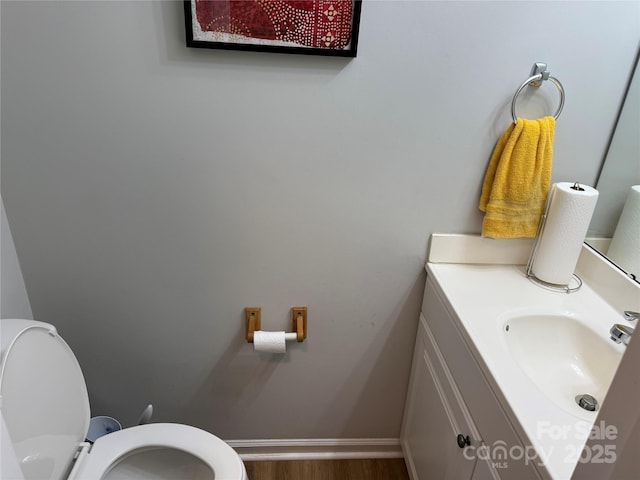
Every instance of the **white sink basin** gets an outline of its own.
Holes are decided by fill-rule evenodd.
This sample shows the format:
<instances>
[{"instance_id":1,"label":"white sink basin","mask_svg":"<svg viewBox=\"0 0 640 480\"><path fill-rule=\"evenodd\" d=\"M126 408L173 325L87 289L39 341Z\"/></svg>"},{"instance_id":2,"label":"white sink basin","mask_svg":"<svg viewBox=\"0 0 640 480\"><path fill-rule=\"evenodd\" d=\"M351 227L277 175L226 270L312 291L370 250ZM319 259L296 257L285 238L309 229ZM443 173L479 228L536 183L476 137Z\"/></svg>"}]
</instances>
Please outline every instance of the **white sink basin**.
<instances>
[{"instance_id":1,"label":"white sink basin","mask_svg":"<svg viewBox=\"0 0 640 480\"><path fill-rule=\"evenodd\" d=\"M606 331L594 331L587 320L576 315L534 314L525 314L508 317L501 327L511 355L530 380L556 405L581 419L593 421L598 411L588 411L578 406L577 398L584 394L592 395L600 404L604 398L620 361L622 353L609 338Z\"/></svg>"}]
</instances>

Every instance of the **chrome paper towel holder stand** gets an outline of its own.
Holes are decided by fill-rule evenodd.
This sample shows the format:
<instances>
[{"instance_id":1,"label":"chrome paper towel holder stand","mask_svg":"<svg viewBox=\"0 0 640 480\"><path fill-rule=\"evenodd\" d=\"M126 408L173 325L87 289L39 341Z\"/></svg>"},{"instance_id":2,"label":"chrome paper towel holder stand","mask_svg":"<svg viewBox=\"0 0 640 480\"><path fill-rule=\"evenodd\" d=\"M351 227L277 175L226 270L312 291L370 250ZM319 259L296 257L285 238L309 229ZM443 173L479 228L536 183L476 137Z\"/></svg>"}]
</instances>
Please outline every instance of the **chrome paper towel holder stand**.
<instances>
[{"instance_id":1,"label":"chrome paper towel holder stand","mask_svg":"<svg viewBox=\"0 0 640 480\"><path fill-rule=\"evenodd\" d=\"M582 281L578 275L574 273L572 277L572 281L566 285L550 283L542 280L535 276L533 272L533 266L538 250L540 239L545 227L551 196L551 192L549 192L546 202L544 212L539 223L530 256L527 264L526 273L527 278L533 283L548 290L565 293L573 293L579 290L582 285ZM574 185L569 188L579 191L585 191L578 182L574 182Z\"/></svg>"}]
</instances>

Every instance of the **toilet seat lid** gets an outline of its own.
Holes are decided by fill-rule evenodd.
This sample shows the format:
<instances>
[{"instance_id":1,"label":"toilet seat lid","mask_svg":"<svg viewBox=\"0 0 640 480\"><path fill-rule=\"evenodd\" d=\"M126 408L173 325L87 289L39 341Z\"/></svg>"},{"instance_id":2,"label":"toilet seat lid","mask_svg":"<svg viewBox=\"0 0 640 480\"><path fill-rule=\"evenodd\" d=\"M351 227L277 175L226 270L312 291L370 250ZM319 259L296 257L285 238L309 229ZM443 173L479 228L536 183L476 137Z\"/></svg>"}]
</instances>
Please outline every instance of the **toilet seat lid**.
<instances>
[{"instance_id":1,"label":"toilet seat lid","mask_svg":"<svg viewBox=\"0 0 640 480\"><path fill-rule=\"evenodd\" d=\"M98 438L91 448L89 453L78 458L78 463L69 479L101 478L121 461L125 460L131 455L153 449L169 449L178 450L192 455L210 467L213 471L215 477L227 480L239 480L245 478L245 471L243 463L238 454L227 443L210 433L195 427L181 424L165 423L153 423L127 428Z\"/></svg>"},{"instance_id":2,"label":"toilet seat lid","mask_svg":"<svg viewBox=\"0 0 640 480\"><path fill-rule=\"evenodd\" d=\"M2 356L0 360L0 396L2 400L2 412L17 458L26 478L38 478L57 479L63 478L80 443L84 441L90 419L90 410L85 381L76 358L70 348L51 324L27 320L1 320Z\"/></svg>"}]
</instances>

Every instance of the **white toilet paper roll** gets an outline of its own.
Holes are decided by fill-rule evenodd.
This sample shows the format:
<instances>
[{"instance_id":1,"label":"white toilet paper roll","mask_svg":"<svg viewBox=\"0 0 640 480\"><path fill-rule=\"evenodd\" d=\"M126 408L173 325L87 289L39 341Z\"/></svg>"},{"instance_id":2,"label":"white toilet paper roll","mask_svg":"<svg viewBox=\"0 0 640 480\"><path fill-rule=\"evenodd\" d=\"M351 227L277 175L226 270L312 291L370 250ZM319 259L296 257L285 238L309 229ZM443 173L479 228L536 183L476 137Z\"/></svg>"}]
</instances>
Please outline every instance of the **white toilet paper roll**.
<instances>
[{"instance_id":1,"label":"white toilet paper roll","mask_svg":"<svg viewBox=\"0 0 640 480\"><path fill-rule=\"evenodd\" d=\"M259 330L254 332L253 342L254 344L254 349L256 352L275 353L286 353L286 335L284 331L263 331Z\"/></svg>"},{"instance_id":2,"label":"white toilet paper roll","mask_svg":"<svg viewBox=\"0 0 640 480\"><path fill-rule=\"evenodd\" d=\"M582 190L573 189L574 182L561 182L553 185L550 192L550 200L546 215L546 220L539 239L535 256L531 270L538 279L548 283L559 285L568 285L573 275L598 197L598 191L591 187L581 185Z\"/></svg>"},{"instance_id":3,"label":"white toilet paper roll","mask_svg":"<svg viewBox=\"0 0 640 480\"><path fill-rule=\"evenodd\" d=\"M607 255L611 260L625 270L638 276L640 275L640 248L638 244L640 240L640 185L636 185L631 187L626 199L622 212L617 224Z\"/></svg>"}]
</instances>

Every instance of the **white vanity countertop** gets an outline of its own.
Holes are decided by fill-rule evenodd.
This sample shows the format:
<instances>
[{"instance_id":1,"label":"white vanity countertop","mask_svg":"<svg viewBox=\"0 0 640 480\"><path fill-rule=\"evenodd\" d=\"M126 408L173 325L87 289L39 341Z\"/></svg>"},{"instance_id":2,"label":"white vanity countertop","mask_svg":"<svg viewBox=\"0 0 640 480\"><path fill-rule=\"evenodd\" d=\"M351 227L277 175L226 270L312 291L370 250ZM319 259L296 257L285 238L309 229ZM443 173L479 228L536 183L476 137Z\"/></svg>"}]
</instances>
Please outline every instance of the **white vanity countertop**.
<instances>
[{"instance_id":1,"label":"white vanity countertop","mask_svg":"<svg viewBox=\"0 0 640 480\"><path fill-rule=\"evenodd\" d=\"M524 445L534 445L545 465L535 464L543 476L557 480L570 478L596 418L596 412L586 412L575 404L576 411L570 413L570 408L561 408L531 381L517 363L510 352L504 330L507 319L513 315L532 314L565 315L588 323L590 328L605 339L609 340L609 328L615 323L622 323L622 312L615 309L593 290L586 280L579 291L570 294L546 290L527 279L524 266L441 263L427 263L428 275L436 282L442 296L447 299L459 323L456 325L501 403L503 408L514 424ZM623 352L626 347L612 343L613 347Z\"/></svg>"}]
</instances>

